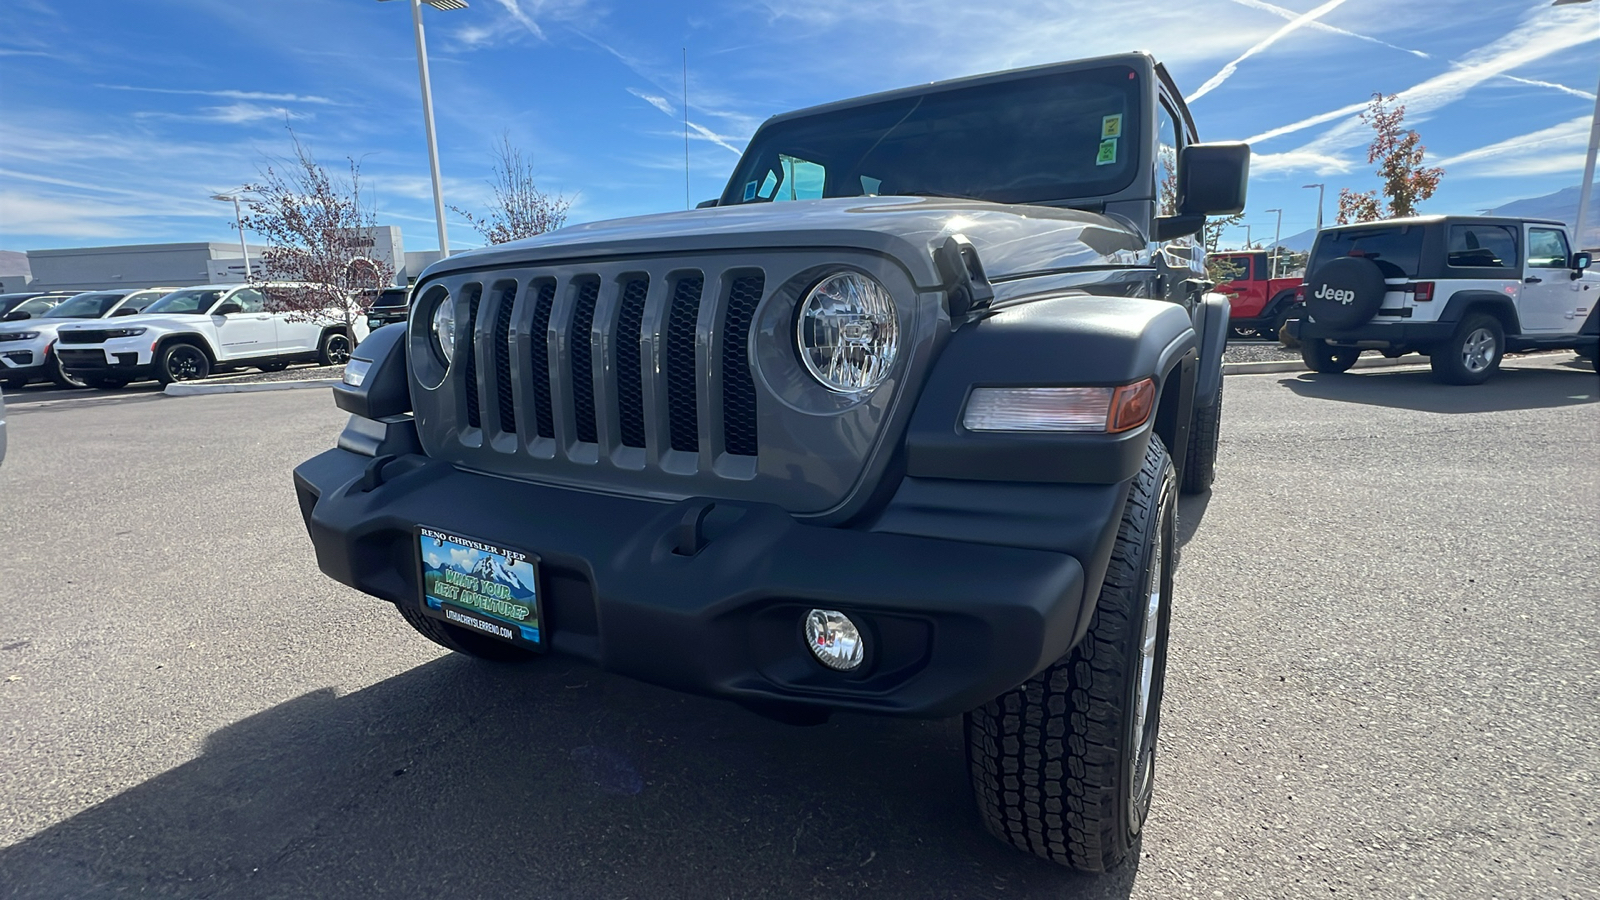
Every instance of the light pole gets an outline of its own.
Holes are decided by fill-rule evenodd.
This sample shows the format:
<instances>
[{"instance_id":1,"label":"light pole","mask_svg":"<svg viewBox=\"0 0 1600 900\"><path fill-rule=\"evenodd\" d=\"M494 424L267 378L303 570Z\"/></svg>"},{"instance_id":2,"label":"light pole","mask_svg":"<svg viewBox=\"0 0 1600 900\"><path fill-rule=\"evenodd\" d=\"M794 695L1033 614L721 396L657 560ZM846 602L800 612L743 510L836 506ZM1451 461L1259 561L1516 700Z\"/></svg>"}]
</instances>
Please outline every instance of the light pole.
<instances>
[{"instance_id":1,"label":"light pole","mask_svg":"<svg viewBox=\"0 0 1600 900\"><path fill-rule=\"evenodd\" d=\"M1304 185L1303 189L1317 188L1319 192L1316 221L1316 231L1321 232L1323 221L1323 214L1324 194L1325 184L1321 183Z\"/></svg>"},{"instance_id":2,"label":"light pole","mask_svg":"<svg viewBox=\"0 0 1600 900\"><path fill-rule=\"evenodd\" d=\"M1253 245L1251 235L1251 226L1247 224L1244 226L1246 230L1247 236L1245 248L1247 250L1253 249Z\"/></svg>"},{"instance_id":3,"label":"light pole","mask_svg":"<svg viewBox=\"0 0 1600 900\"><path fill-rule=\"evenodd\" d=\"M423 0L410 0L413 20L423 106L426 139L429 156L439 247L442 256L449 256L445 209L442 197L441 179L433 114L431 87L420 4ZM440 10L455 10L467 8L468 4L462 0L425 0L429 5Z\"/></svg>"},{"instance_id":4,"label":"light pole","mask_svg":"<svg viewBox=\"0 0 1600 900\"><path fill-rule=\"evenodd\" d=\"M1277 222L1272 253L1271 273L1270 277L1274 279L1278 277L1278 263L1280 252L1279 242L1281 234L1281 227L1282 211L1280 207L1276 209L1267 209L1266 212L1273 212L1277 213Z\"/></svg>"},{"instance_id":5,"label":"light pole","mask_svg":"<svg viewBox=\"0 0 1600 900\"><path fill-rule=\"evenodd\" d=\"M1600 149L1600 88L1597 88L1597 96L1586 153L1584 173L1580 189L1579 203L1574 231L1579 247L1583 246L1584 229L1592 196L1597 154ZM1589 0L1554 0L1552 6L1574 5L1580 3L1592 2Z\"/></svg>"},{"instance_id":6,"label":"light pole","mask_svg":"<svg viewBox=\"0 0 1600 900\"><path fill-rule=\"evenodd\" d=\"M242 227L242 218L239 199L236 193L212 195L211 199L219 201L231 201L234 205L236 217L236 226L238 231L247 282L253 281L253 277L248 256L248 252Z\"/></svg>"}]
</instances>

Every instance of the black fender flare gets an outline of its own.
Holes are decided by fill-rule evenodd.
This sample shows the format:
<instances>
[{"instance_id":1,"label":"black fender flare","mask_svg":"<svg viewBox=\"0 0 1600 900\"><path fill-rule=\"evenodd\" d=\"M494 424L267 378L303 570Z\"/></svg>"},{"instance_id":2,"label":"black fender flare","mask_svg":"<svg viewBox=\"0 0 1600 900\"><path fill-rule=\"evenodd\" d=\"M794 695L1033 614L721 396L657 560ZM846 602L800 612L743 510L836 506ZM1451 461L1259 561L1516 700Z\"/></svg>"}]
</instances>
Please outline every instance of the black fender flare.
<instances>
[{"instance_id":1,"label":"black fender flare","mask_svg":"<svg viewBox=\"0 0 1600 900\"><path fill-rule=\"evenodd\" d=\"M1470 311L1486 311L1499 318L1507 336L1521 334L1520 320L1515 305L1508 295L1493 291L1469 289L1457 291L1451 295L1437 321L1453 323L1460 322Z\"/></svg>"},{"instance_id":2,"label":"black fender flare","mask_svg":"<svg viewBox=\"0 0 1600 900\"><path fill-rule=\"evenodd\" d=\"M1195 407L1209 407L1215 404L1220 396L1222 373L1222 360L1228 336L1231 307L1228 297L1218 294L1208 294L1195 306L1194 325L1198 339L1198 368L1195 390Z\"/></svg>"},{"instance_id":3,"label":"black fender flare","mask_svg":"<svg viewBox=\"0 0 1600 900\"><path fill-rule=\"evenodd\" d=\"M1260 319L1264 321L1273 321L1282 312L1293 307L1295 303L1296 292L1293 288L1277 292L1263 309Z\"/></svg>"},{"instance_id":4,"label":"black fender flare","mask_svg":"<svg viewBox=\"0 0 1600 900\"><path fill-rule=\"evenodd\" d=\"M169 344L176 343L185 343L197 346L206 356L211 365L215 366L218 362L217 356L204 336L198 333L190 332L178 332L159 337L152 353L151 365L156 364L160 355Z\"/></svg>"}]
</instances>

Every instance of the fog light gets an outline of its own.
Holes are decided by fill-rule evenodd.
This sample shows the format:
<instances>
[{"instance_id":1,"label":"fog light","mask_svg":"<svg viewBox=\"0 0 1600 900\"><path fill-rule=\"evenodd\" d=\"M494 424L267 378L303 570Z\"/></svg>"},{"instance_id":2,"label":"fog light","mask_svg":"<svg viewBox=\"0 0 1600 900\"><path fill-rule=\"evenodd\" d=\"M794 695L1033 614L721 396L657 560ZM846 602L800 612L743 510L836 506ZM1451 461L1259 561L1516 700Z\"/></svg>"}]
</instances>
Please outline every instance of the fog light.
<instances>
[{"instance_id":1,"label":"fog light","mask_svg":"<svg viewBox=\"0 0 1600 900\"><path fill-rule=\"evenodd\" d=\"M858 668L864 660L864 639L855 624L845 615L837 611L813 609L808 614L806 620L806 636L808 645L817 659L829 668L840 671L849 671Z\"/></svg>"}]
</instances>

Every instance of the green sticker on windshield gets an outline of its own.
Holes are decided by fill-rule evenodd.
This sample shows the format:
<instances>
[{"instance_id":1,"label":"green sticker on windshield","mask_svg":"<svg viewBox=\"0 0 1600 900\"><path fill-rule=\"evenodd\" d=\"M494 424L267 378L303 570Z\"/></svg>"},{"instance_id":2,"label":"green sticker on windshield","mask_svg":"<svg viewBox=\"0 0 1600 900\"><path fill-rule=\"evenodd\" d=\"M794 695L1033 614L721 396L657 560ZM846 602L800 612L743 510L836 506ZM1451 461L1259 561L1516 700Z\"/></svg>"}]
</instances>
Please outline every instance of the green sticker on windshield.
<instances>
[{"instance_id":1,"label":"green sticker on windshield","mask_svg":"<svg viewBox=\"0 0 1600 900\"><path fill-rule=\"evenodd\" d=\"M1104 140L1100 143L1096 163L1097 166L1107 165L1116 163L1117 159L1117 148L1118 142L1116 138Z\"/></svg>"},{"instance_id":2,"label":"green sticker on windshield","mask_svg":"<svg viewBox=\"0 0 1600 900\"><path fill-rule=\"evenodd\" d=\"M1121 133L1123 117L1120 113L1103 117L1102 122L1102 139L1112 139L1119 138Z\"/></svg>"}]
</instances>

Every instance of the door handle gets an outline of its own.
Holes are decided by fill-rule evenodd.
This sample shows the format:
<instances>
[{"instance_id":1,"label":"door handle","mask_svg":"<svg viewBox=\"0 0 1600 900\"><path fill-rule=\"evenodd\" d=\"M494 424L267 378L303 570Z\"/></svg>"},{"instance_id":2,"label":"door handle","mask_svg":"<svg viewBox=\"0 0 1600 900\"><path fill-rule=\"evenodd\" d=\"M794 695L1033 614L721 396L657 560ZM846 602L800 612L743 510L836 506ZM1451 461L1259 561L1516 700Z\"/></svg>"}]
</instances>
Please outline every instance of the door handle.
<instances>
[{"instance_id":1,"label":"door handle","mask_svg":"<svg viewBox=\"0 0 1600 900\"><path fill-rule=\"evenodd\" d=\"M1524 283L1529 284L1535 284L1542 283L1542 279L1534 276L1530 276L1524 279Z\"/></svg>"}]
</instances>

